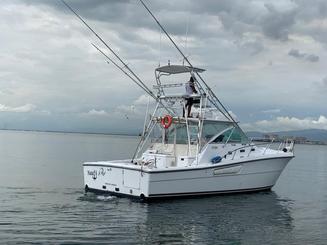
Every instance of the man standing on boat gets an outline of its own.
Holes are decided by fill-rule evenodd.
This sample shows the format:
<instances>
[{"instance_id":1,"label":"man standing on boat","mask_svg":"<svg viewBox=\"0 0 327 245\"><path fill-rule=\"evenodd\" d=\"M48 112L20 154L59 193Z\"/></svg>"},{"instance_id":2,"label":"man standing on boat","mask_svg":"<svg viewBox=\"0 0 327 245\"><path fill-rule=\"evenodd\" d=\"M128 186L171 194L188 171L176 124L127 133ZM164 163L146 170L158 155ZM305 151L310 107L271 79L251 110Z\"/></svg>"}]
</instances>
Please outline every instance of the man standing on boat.
<instances>
[{"instance_id":1,"label":"man standing on boat","mask_svg":"<svg viewBox=\"0 0 327 245\"><path fill-rule=\"evenodd\" d=\"M192 106L194 102L192 96L193 94L197 94L198 93L195 87L194 82L194 78L191 76L189 81L187 82L185 86L186 92L186 103L184 108L183 106L183 117L185 117L185 109L187 109L187 117L190 117L191 111Z\"/></svg>"}]
</instances>

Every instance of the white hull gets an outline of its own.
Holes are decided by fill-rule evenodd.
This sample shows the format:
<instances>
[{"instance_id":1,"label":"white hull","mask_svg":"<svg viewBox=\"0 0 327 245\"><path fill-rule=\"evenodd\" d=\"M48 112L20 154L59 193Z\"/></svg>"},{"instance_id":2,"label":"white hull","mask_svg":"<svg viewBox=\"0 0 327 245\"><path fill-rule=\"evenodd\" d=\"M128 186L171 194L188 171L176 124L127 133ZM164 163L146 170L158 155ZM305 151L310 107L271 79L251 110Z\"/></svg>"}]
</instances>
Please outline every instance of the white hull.
<instances>
[{"instance_id":1,"label":"white hull","mask_svg":"<svg viewBox=\"0 0 327 245\"><path fill-rule=\"evenodd\" d=\"M252 191L268 189L275 185L276 181L287 164L293 156L292 155L284 156L282 157L270 157L266 156L265 158L225 163L224 165L218 164L202 165L179 168L141 170L140 166L125 166L121 161L113 162L100 162L84 163L84 182L87 190L108 192L123 195L145 198L149 198L175 196L200 195Z\"/></svg>"}]
</instances>

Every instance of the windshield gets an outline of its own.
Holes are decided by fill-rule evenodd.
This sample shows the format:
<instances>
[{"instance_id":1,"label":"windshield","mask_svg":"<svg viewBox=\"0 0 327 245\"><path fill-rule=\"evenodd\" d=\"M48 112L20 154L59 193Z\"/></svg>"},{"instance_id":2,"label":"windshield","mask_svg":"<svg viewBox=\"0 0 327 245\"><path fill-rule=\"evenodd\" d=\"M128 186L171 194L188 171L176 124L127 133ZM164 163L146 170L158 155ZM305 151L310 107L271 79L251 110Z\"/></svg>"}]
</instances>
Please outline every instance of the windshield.
<instances>
[{"instance_id":1,"label":"windshield","mask_svg":"<svg viewBox=\"0 0 327 245\"><path fill-rule=\"evenodd\" d=\"M165 143L172 144L176 143L177 144L188 144L187 128L185 123L174 123L170 128L166 130L165 135ZM232 122L211 121L207 120L203 122L203 128L201 138L201 144L205 144L216 135L232 126ZM196 144L198 135L198 121L189 121L189 125L188 130L189 130L190 140L191 144ZM237 140L236 131L235 134L233 132L233 140ZM230 133L225 132L225 135L229 135Z\"/></svg>"}]
</instances>

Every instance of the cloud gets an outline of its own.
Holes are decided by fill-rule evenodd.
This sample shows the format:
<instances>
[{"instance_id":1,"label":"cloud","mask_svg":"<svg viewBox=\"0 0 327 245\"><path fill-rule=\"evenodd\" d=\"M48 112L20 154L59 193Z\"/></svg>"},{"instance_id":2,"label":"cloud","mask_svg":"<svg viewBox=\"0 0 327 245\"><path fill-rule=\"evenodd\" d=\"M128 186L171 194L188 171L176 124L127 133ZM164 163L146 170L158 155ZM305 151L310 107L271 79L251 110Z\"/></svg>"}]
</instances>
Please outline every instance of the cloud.
<instances>
[{"instance_id":1,"label":"cloud","mask_svg":"<svg viewBox=\"0 0 327 245\"><path fill-rule=\"evenodd\" d=\"M267 114L277 114L281 112L281 109L269 109L267 110L263 110L262 113Z\"/></svg>"},{"instance_id":2,"label":"cloud","mask_svg":"<svg viewBox=\"0 0 327 245\"><path fill-rule=\"evenodd\" d=\"M324 96L326 91L327 93L327 77L326 77L324 78L320 81L316 82L314 82L314 84L316 87L316 91L317 91L323 94Z\"/></svg>"},{"instance_id":3,"label":"cloud","mask_svg":"<svg viewBox=\"0 0 327 245\"><path fill-rule=\"evenodd\" d=\"M312 62L318 62L319 60L319 56L313 54L309 54L308 56L307 54L306 60Z\"/></svg>"},{"instance_id":4,"label":"cloud","mask_svg":"<svg viewBox=\"0 0 327 245\"><path fill-rule=\"evenodd\" d=\"M212 112L212 117L216 119L214 120L224 120L222 121L228 120L225 115L215 109L213 109ZM228 112L237 123L238 119L238 118L236 114L231 111L228 111Z\"/></svg>"},{"instance_id":5,"label":"cloud","mask_svg":"<svg viewBox=\"0 0 327 245\"><path fill-rule=\"evenodd\" d=\"M235 44L242 49L246 51L251 55L255 55L260 53L264 51L265 48L264 47L263 41L262 39L257 37L253 37L250 35L244 35L242 38L242 39L235 41Z\"/></svg>"},{"instance_id":6,"label":"cloud","mask_svg":"<svg viewBox=\"0 0 327 245\"><path fill-rule=\"evenodd\" d=\"M0 112L11 112L24 113L31 112L35 111L36 107L35 105L31 104L26 104L22 106L14 107L9 106L2 104L0 104Z\"/></svg>"},{"instance_id":7,"label":"cloud","mask_svg":"<svg viewBox=\"0 0 327 245\"><path fill-rule=\"evenodd\" d=\"M286 41L289 39L288 36L290 32L291 28L295 23L295 19L297 11L296 9L285 10L283 11L278 11L274 5L269 3L270 4L266 3L264 6L266 7L268 13L267 14L262 20L262 30L265 35L273 39L276 39L282 41Z\"/></svg>"},{"instance_id":8,"label":"cloud","mask_svg":"<svg viewBox=\"0 0 327 245\"><path fill-rule=\"evenodd\" d=\"M288 54L290 56L292 56L296 58L303 58L307 55L304 53L300 53L299 50L295 49L291 49Z\"/></svg>"},{"instance_id":9,"label":"cloud","mask_svg":"<svg viewBox=\"0 0 327 245\"><path fill-rule=\"evenodd\" d=\"M86 113L89 115L103 116L106 116L110 114L104 110L99 110L93 109L89 111Z\"/></svg>"},{"instance_id":10,"label":"cloud","mask_svg":"<svg viewBox=\"0 0 327 245\"><path fill-rule=\"evenodd\" d=\"M301 119L302 118L292 117L278 117L274 119L270 120L263 120L252 123L243 124L242 127L247 131L259 131L263 132L286 131L292 130L315 129L323 129L327 130L327 117L322 115L321 115L317 118L313 118L309 117Z\"/></svg>"},{"instance_id":11,"label":"cloud","mask_svg":"<svg viewBox=\"0 0 327 245\"><path fill-rule=\"evenodd\" d=\"M322 81L322 86L325 88L327 88L327 77L325 77Z\"/></svg>"},{"instance_id":12,"label":"cloud","mask_svg":"<svg viewBox=\"0 0 327 245\"><path fill-rule=\"evenodd\" d=\"M142 95L136 99L133 103L133 105L140 106L142 106L143 104L143 106L148 104L149 100L149 96L146 95ZM151 97L150 102L150 103L152 102L153 104L153 100Z\"/></svg>"},{"instance_id":13,"label":"cloud","mask_svg":"<svg viewBox=\"0 0 327 245\"><path fill-rule=\"evenodd\" d=\"M302 59L310 62L318 62L319 60L319 56L312 54L301 53L298 49L291 49L288 53L288 55L298 59Z\"/></svg>"}]
</instances>

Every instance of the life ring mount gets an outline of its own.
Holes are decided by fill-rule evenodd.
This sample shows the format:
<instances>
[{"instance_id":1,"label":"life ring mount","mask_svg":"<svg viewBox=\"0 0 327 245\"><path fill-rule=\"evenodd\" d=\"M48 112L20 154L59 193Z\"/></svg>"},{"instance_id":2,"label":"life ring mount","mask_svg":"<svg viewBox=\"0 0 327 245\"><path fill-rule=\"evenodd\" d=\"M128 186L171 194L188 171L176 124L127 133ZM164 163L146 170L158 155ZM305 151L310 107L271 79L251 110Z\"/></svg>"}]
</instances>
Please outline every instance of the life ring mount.
<instances>
[{"instance_id":1,"label":"life ring mount","mask_svg":"<svg viewBox=\"0 0 327 245\"><path fill-rule=\"evenodd\" d=\"M173 119L171 115L166 115L161 119L161 123L163 127L163 128L167 129L171 126Z\"/></svg>"}]
</instances>

